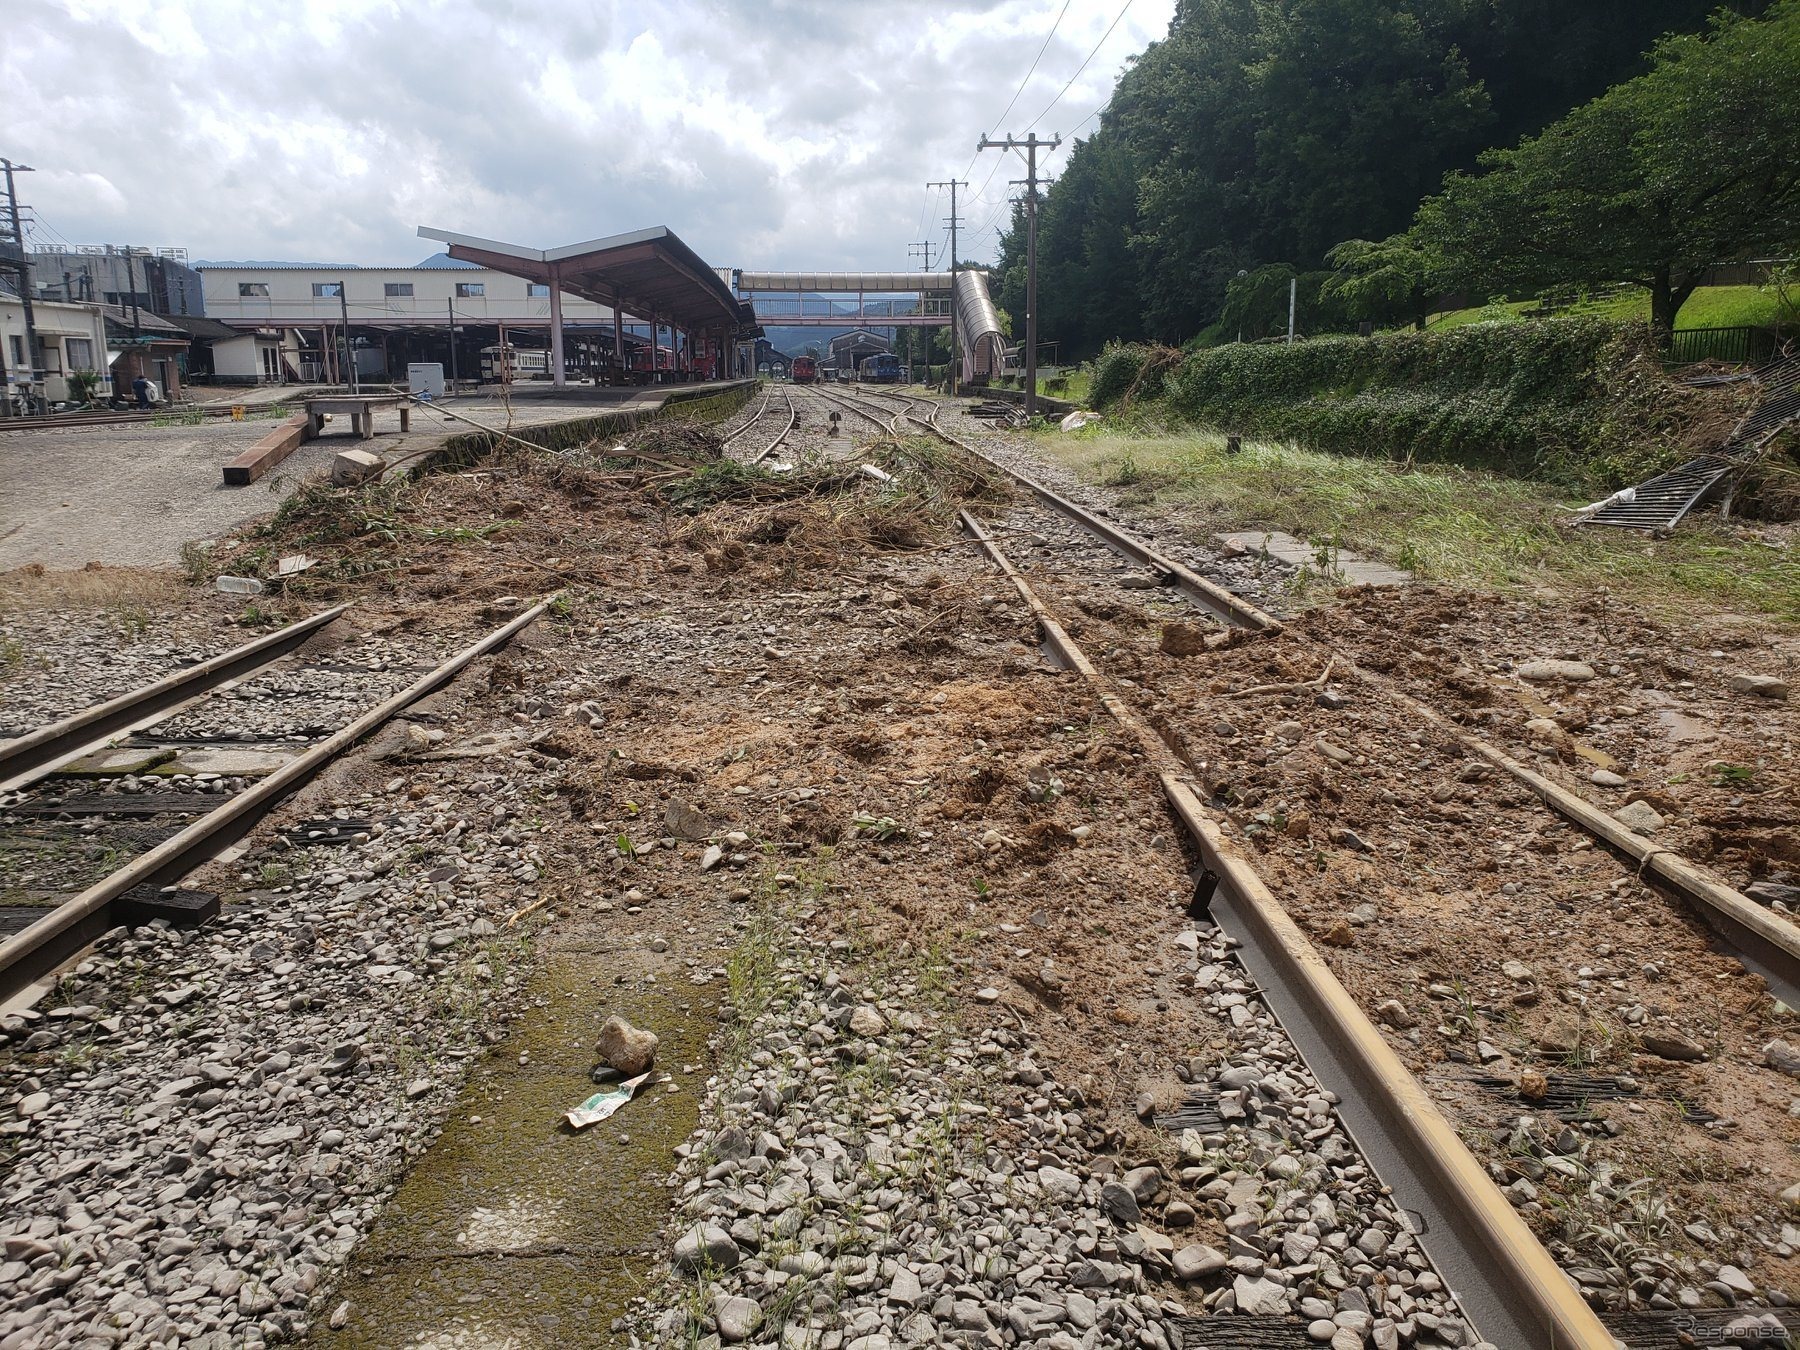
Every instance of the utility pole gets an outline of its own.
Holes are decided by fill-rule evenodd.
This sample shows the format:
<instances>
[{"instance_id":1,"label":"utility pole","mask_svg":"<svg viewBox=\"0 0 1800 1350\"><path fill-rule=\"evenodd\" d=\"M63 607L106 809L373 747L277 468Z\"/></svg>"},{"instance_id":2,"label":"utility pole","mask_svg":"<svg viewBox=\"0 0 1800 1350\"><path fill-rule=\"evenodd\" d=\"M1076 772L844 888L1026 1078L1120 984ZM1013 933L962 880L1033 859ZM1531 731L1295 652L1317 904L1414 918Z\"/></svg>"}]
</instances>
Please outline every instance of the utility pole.
<instances>
[{"instance_id":1,"label":"utility pole","mask_svg":"<svg viewBox=\"0 0 1800 1350\"><path fill-rule=\"evenodd\" d=\"M0 164L4 169L11 233L19 252L18 273L24 323L26 332L25 375L27 386L26 396L28 405L32 396L31 391L39 381L40 350L35 325L28 261L14 183L14 174L35 171L29 166L15 163L9 159L0 159Z\"/></svg>"},{"instance_id":2,"label":"utility pole","mask_svg":"<svg viewBox=\"0 0 1800 1350\"><path fill-rule=\"evenodd\" d=\"M456 390L457 376L456 329L454 317L453 300L446 300L449 325L450 387L450 393L454 394ZM615 327L615 337L618 331Z\"/></svg>"},{"instance_id":3,"label":"utility pole","mask_svg":"<svg viewBox=\"0 0 1800 1350\"><path fill-rule=\"evenodd\" d=\"M959 321L955 282L958 268L957 235L959 220L957 208L957 193L959 188L967 188L969 184L956 180L927 183L927 187L949 187L951 211L948 219L951 281L950 310L950 396L957 397L959 390Z\"/></svg>"},{"instance_id":4,"label":"utility pole","mask_svg":"<svg viewBox=\"0 0 1800 1350\"><path fill-rule=\"evenodd\" d=\"M1024 152L1029 177L1022 182L1027 188L1027 228L1026 378L1025 407L1027 417L1035 416L1037 397L1036 369L1037 286L1036 241L1038 175L1036 162L1039 149L1052 150L1060 146L1061 136L1055 133L1047 140L1032 132L1022 140L1009 134L1003 141L984 136L978 144L978 150L998 148Z\"/></svg>"},{"instance_id":5,"label":"utility pole","mask_svg":"<svg viewBox=\"0 0 1800 1350\"><path fill-rule=\"evenodd\" d=\"M909 255L916 257L923 256L922 272L929 273L931 269L931 252L934 246L929 240L919 243L909 245ZM912 383L912 363L915 345L911 330L908 332L908 355L909 359L908 380ZM924 308L924 294L923 289L920 293L920 310L922 315ZM929 373L929 344L928 344L926 365Z\"/></svg>"},{"instance_id":6,"label":"utility pole","mask_svg":"<svg viewBox=\"0 0 1800 1350\"><path fill-rule=\"evenodd\" d=\"M341 279L338 284L342 322L342 334L343 350L347 368L346 375L346 388L353 393L358 392L358 386L356 366L350 340L347 301L347 285Z\"/></svg>"},{"instance_id":7,"label":"utility pole","mask_svg":"<svg viewBox=\"0 0 1800 1350\"><path fill-rule=\"evenodd\" d=\"M141 325L135 280L134 251L133 246L125 245L124 252L127 267L128 289L132 319L132 332L134 340L141 338Z\"/></svg>"}]
</instances>

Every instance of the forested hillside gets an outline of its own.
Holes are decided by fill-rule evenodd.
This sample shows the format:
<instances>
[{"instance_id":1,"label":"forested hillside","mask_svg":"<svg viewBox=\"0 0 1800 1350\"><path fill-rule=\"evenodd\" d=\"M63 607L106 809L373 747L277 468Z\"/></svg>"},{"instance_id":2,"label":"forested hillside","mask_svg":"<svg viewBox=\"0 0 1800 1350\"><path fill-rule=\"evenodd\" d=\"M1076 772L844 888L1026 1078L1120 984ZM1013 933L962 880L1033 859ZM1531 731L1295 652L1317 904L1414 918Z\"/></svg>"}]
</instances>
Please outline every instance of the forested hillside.
<instances>
[{"instance_id":1,"label":"forested hillside","mask_svg":"<svg viewBox=\"0 0 1800 1350\"><path fill-rule=\"evenodd\" d=\"M1285 276L1322 272L1332 249L1348 240L1381 240L1407 229L1422 201L1438 191L1448 172L1475 169L1484 150L1529 138L1596 95L1647 70L1646 54L1664 33L1704 31L1715 0L1258 0L1182 0L1168 33L1124 74L1096 132L1070 149L1039 213L1040 338L1062 341L1066 354L1095 352L1108 338L1188 339L1213 325L1234 329L1243 319L1227 310L1227 287L1243 272L1286 288ZM1000 304L1015 315L1024 312L1024 213L1018 209L1000 247ZM1729 9L1754 17L1769 6L1743 0Z\"/></svg>"}]
</instances>

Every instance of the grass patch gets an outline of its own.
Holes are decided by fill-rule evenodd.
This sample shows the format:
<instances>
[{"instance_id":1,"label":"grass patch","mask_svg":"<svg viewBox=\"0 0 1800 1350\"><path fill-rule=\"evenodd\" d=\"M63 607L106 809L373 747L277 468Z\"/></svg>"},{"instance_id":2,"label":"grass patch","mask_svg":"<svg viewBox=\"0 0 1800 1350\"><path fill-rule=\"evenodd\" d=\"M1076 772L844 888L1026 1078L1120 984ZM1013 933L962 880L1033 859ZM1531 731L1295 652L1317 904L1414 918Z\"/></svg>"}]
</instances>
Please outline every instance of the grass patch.
<instances>
[{"instance_id":1,"label":"grass patch","mask_svg":"<svg viewBox=\"0 0 1800 1350\"><path fill-rule=\"evenodd\" d=\"M1793 317L1783 313L1780 297L1774 286L1735 285L1697 288L1676 315L1675 327L1679 330L1716 327L1771 326ZM1558 313L1622 321L1650 321L1650 302L1647 290L1635 289L1601 299L1579 301ZM1432 331L1447 330L1493 319L1517 318L1538 308L1537 300L1499 303L1431 314L1426 325Z\"/></svg>"},{"instance_id":2,"label":"grass patch","mask_svg":"<svg viewBox=\"0 0 1800 1350\"><path fill-rule=\"evenodd\" d=\"M1692 516L1671 539L1653 540L1625 530L1564 528L1572 498L1546 485L1447 466L1402 467L1389 462L1312 452L1288 446L1246 441L1240 455L1225 456L1222 437L1203 434L1135 437L1095 431L1076 434L1042 433L1043 451L1091 483L1130 484L1136 503L1180 505L1193 525L1211 531L1269 528L1383 559L1431 580L1499 588L1554 588L1577 592L1611 591L1655 609L1691 613L1695 607L1761 614L1800 624L1800 558L1720 526L1711 514Z\"/></svg>"},{"instance_id":3,"label":"grass patch","mask_svg":"<svg viewBox=\"0 0 1800 1350\"><path fill-rule=\"evenodd\" d=\"M32 564L0 574L0 615L55 609L102 609L130 613L154 610L172 604L181 597L181 579L161 569L112 567L93 562L83 568L66 571L50 570L39 564Z\"/></svg>"}]
</instances>

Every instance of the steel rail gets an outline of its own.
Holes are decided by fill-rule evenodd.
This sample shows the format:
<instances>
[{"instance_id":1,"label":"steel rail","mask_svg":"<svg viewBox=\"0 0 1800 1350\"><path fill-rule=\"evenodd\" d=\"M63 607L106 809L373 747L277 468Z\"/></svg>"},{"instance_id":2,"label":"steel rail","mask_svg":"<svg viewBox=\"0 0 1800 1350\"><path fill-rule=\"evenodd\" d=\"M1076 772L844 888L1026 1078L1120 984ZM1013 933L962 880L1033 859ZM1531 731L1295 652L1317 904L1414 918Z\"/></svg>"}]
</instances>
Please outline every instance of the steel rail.
<instances>
[{"instance_id":1,"label":"steel rail","mask_svg":"<svg viewBox=\"0 0 1800 1350\"><path fill-rule=\"evenodd\" d=\"M193 697L213 689L248 672L270 664L295 649L348 610L342 604L32 732L0 744L0 789L11 790L121 730L143 724Z\"/></svg>"},{"instance_id":2,"label":"steel rail","mask_svg":"<svg viewBox=\"0 0 1800 1350\"><path fill-rule=\"evenodd\" d=\"M278 802L311 779L334 758L409 705L442 687L473 661L504 644L541 615L552 601L545 600L465 649L245 791L225 803L0 944L0 1004L13 998L118 924L118 905L127 893L141 887L159 887L175 882L249 831Z\"/></svg>"},{"instance_id":3,"label":"steel rail","mask_svg":"<svg viewBox=\"0 0 1800 1350\"><path fill-rule=\"evenodd\" d=\"M1466 750L1509 774L1557 813L1638 864L1638 874L1663 886L1695 911L1734 948L1745 964L1770 982L1784 1001L1800 1000L1800 927L1759 905L1677 853L1633 833L1603 809L1531 769L1497 747L1470 732L1382 676L1351 661L1355 674L1453 738ZM908 417L1023 484L1046 504L1155 570L1180 567L1115 525L1096 516L936 425L937 404L933 401L931 418ZM1280 631L1282 625L1252 604L1190 572L1206 588L1204 600L1178 579L1175 586L1210 613L1232 612L1236 626L1258 631ZM1298 640L1331 653L1315 639L1295 633Z\"/></svg>"},{"instance_id":4,"label":"steel rail","mask_svg":"<svg viewBox=\"0 0 1800 1350\"><path fill-rule=\"evenodd\" d=\"M1035 479L994 459L963 439L936 424L937 405L929 402L933 415L923 419L910 411L910 406L897 415L916 424L1006 474L1048 506L1071 519L1130 560L1152 572L1163 585L1173 587L1206 612L1226 625L1258 631L1281 631L1281 622L1248 602L1061 495Z\"/></svg>"},{"instance_id":5,"label":"steel rail","mask_svg":"<svg viewBox=\"0 0 1800 1350\"><path fill-rule=\"evenodd\" d=\"M898 425L901 416L897 414L890 418L883 418L869 411L868 407L855 398L835 390L827 390L820 388L819 392L829 399L872 422L889 434L900 435Z\"/></svg>"},{"instance_id":6,"label":"steel rail","mask_svg":"<svg viewBox=\"0 0 1800 1350\"><path fill-rule=\"evenodd\" d=\"M753 465L761 463L774 453L793 431L798 421L798 408L790 392L784 389L783 393L787 403L788 418L786 424L774 440L750 461Z\"/></svg>"},{"instance_id":7,"label":"steel rail","mask_svg":"<svg viewBox=\"0 0 1800 1350\"><path fill-rule=\"evenodd\" d=\"M1164 744L1119 698L979 522L965 510L958 519L1029 605L1047 643L1080 675L1157 771L1171 808L1195 841L1206 864L1202 880L1214 883L1209 908L1236 940L1269 1005L1328 1087L1339 1085L1339 1115L1401 1204L1425 1216L1415 1235L1448 1279L1461 1309L1485 1339L1501 1345L1551 1347L1555 1350L1613 1350L1616 1341L1507 1200L1431 1099L1210 813Z\"/></svg>"},{"instance_id":8,"label":"steel rail","mask_svg":"<svg viewBox=\"0 0 1800 1350\"><path fill-rule=\"evenodd\" d=\"M739 428L721 439L721 449L726 449L743 436L762 419L772 405L775 394L775 389L772 385L766 394L762 404L750 418Z\"/></svg>"},{"instance_id":9,"label":"steel rail","mask_svg":"<svg viewBox=\"0 0 1800 1350\"><path fill-rule=\"evenodd\" d=\"M23 417L0 417L0 431L18 431L150 424L160 419L184 419L197 415L209 419L230 417L231 404L174 409L147 413L81 414ZM183 425L178 420L172 425ZM265 407L285 406L277 404Z\"/></svg>"}]
</instances>

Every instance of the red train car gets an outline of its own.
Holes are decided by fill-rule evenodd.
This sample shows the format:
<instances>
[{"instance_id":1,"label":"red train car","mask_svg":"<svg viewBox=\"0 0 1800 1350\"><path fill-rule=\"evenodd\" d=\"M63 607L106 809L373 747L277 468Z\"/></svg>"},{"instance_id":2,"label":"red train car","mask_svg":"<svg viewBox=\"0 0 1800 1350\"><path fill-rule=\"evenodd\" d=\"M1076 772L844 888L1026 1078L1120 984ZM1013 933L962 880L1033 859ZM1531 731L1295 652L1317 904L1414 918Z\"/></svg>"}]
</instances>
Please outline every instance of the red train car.
<instances>
[{"instance_id":1,"label":"red train car","mask_svg":"<svg viewBox=\"0 0 1800 1350\"><path fill-rule=\"evenodd\" d=\"M794 357L791 368L791 377L793 382L809 384L815 382L817 378L817 365L814 358L807 356Z\"/></svg>"}]
</instances>

